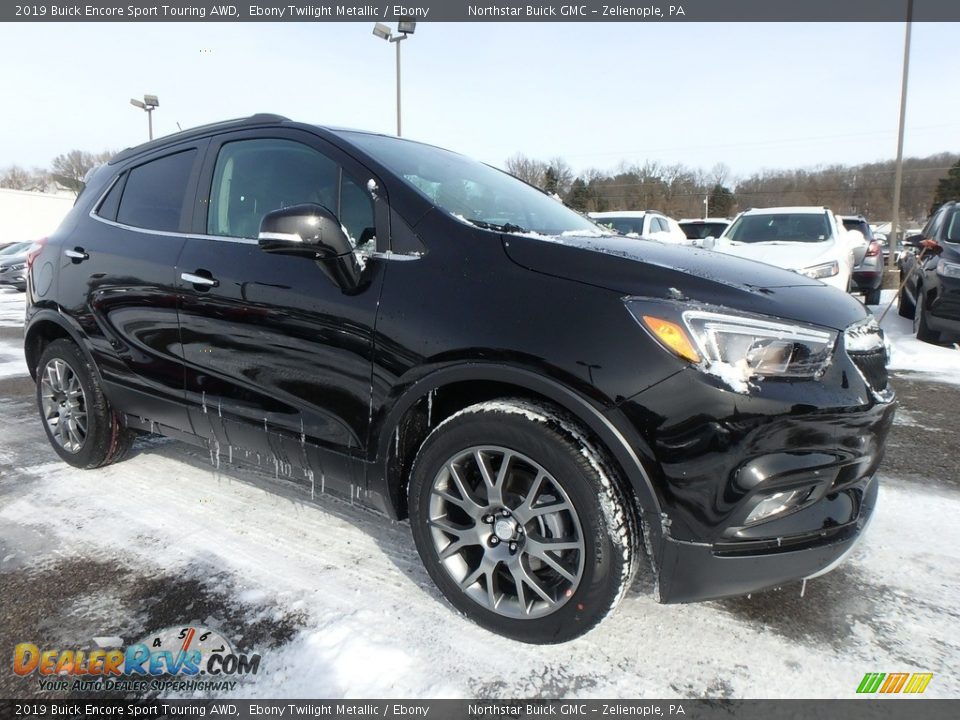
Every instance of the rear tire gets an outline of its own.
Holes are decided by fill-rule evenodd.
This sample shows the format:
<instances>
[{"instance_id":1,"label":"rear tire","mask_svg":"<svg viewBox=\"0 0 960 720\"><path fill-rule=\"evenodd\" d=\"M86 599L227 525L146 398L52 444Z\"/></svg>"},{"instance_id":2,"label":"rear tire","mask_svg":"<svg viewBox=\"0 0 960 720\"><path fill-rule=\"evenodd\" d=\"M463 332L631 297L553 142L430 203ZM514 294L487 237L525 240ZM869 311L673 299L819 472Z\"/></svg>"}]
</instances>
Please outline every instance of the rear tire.
<instances>
[{"instance_id":1,"label":"rear tire","mask_svg":"<svg viewBox=\"0 0 960 720\"><path fill-rule=\"evenodd\" d=\"M880 288L866 291L864 301L865 305L879 305L881 301L881 292Z\"/></svg>"},{"instance_id":2,"label":"rear tire","mask_svg":"<svg viewBox=\"0 0 960 720\"><path fill-rule=\"evenodd\" d=\"M37 403L47 437L57 454L68 464L85 469L100 467L120 460L128 451L136 434L122 425L119 415L112 409L102 391L97 373L92 365L72 341L61 339L50 343L41 355L37 368Z\"/></svg>"},{"instance_id":3,"label":"rear tire","mask_svg":"<svg viewBox=\"0 0 960 720\"><path fill-rule=\"evenodd\" d=\"M634 577L639 548L636 518L608 465L573 423L545 407L523 400L509 399L476 404L446 419L425 440L412 467L409 494L410 521L415 543L432 580L456 609L489 630L523 642L542 644L566 642L588 632L616 607ZM552 543L563 547L554 551L545 547Z\"/></svg>"}]
</instances>

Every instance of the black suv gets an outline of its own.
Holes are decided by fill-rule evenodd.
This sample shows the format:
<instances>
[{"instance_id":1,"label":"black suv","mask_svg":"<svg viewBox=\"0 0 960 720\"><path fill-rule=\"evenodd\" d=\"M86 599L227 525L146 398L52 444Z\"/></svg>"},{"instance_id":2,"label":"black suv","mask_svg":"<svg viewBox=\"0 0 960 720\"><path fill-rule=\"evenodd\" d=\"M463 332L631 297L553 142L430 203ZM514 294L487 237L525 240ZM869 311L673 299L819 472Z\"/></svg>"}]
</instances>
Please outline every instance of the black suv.
<instances>
[{"instance_id":1,"label":"black suv","mask_svg":"<svg viewBox=\"0 0 960 720\"><path fill-rule=\"evenodd\" d=\"M913 320L914 331L918 340L934 343L939 342L942 333L960 334L960 202L950 201L941 206L931 217L920 234L907 237L904 241L905 251L900 260L901 286L899 297L899 315Z\"/></svg>"},{"instance_id":2,"label":"black suv","mask_svg":"<svg viewBox=\"0 0 960 720\"><path fill-rule=\"evenodd\" d=\"M122 152L95 173L59 230L31 255L25 349L45 430L59 457L78 467L95 468L122 458L136 432L160 433L208 448L213 459L229 456L370 505L394 519L409 516L415 544L433 580L456 608L496 632L528 642L559 642L579 636L608 614L629 586L644 551L649 555L659 601L680 602L744 593L825 572L853 547L876 503L876 472L894 411L881 332L859 301L797 273L697 249L615 236L531 186L486 165L435 147L383 135L298 124L277 116L259 115L183 132Z\"/></svg>"}]
</instances>

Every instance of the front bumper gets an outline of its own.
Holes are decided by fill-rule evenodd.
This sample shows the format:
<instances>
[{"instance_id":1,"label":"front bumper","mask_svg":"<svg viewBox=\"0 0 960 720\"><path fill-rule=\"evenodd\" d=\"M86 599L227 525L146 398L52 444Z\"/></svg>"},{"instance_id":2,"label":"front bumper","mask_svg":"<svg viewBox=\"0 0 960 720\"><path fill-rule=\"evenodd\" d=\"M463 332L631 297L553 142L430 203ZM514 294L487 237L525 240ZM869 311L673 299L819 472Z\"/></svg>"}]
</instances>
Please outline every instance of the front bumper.
<instances>
[{"instance_id":1,"label":"front bumper","mask_svg":"<svg viewBox=\"0 0 960 720\"><path fill-rule=\"evenodd\" d=\"M883 455L884 442L892 424L896 401L868 359L855 362L839 348L830 367L819 381L760 381L748 393L734 392L719 379L690 367L618 406L648 446L645 454L662 513L649 538L662 602L686 602L746 593L815 575L835 563L855 544L875 506L878 484L874 477ZM767 497L796 490L803 499L786 511L756 522L750 514Z\"/></svg>"},{"instance_id":2,"label":"front bumper","mask_svg":"<svg viewBox=\"0 0 960 720\"><path fill-rule=\"evenodd\" d=\"M731 551L731 546L703 545L666 539L661 562L659 591L661 603L692 602L750 593L822 574L839 564L859 541L875 507L879 483L875 478L864 483L863 492L855 517L847 523L815 532L779 538L781 546L775 549L771 547L761 552L752 552L744 547L741 552Z\"/></svg>"},{"instance_id":3,"label":"front bumper","mask_svg":"<svg viewBox=\"0 0 960 720\"><path fill-rule=\"evenodd\" d=\"M955 334L960 334L960 280L953 278L939 278L939 288L929 305L927 316L927 323L933 330Z\"/></svg>"},{"instance_id":4,"label":"front bumper","mask_svg":"<svg viewBox=\"0 0 960 720\"><path fill-rule=\"evenodd\" d=\"M0 269L0 286L13 286L23 290L26 286L26 269L21 269L12 271Z\"/></svg>"}]
</instances>

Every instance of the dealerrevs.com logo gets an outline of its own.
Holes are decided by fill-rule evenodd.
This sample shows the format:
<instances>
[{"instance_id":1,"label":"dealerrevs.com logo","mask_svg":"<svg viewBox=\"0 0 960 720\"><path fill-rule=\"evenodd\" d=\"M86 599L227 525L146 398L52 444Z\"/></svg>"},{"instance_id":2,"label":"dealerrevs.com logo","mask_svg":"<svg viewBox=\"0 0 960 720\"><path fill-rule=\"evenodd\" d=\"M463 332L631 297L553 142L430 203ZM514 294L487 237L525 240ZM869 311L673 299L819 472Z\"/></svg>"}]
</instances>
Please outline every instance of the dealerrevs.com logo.
<instances>
[{"instance_id":1,"label":"dealerrevs.com logo","mask_svg":"<svg viewBox=\"0 0 960 720\"><path fill-rule=\"evenodd\" d=\"M97 649L42 649L34 643L20 643L14 648L13 672L20 677L36 677L41 690L84 692L111 690L129 692L211 690L232 690L237 684L233 677L258 674L261 656L236 653L229 642L218 631L196 626L167 628L124 647L121 638L96 638Z\"/></svg>"}]
</instances>

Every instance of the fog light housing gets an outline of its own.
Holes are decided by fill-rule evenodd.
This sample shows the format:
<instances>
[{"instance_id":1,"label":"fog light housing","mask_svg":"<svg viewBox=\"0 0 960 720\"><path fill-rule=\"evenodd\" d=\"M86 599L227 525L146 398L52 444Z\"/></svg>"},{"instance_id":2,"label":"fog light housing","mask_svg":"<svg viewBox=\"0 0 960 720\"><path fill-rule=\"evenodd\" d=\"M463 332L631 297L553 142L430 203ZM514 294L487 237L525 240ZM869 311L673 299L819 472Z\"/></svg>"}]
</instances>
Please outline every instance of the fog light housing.
<instances>
[{"instance_id":1,"label":"fog light housing","mask_svg":"<svg viewBox=\"0 0 960 720\"><path fill-rule=\"evenodd\" d=\"M756 504L744 521L745 525L754 524L784 513L797 507L810 496L812 489L808 487L792 490L787 490L774 493L765 497Z\"/></svg>"}]
</instances>

